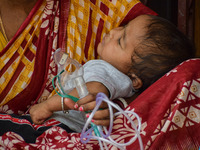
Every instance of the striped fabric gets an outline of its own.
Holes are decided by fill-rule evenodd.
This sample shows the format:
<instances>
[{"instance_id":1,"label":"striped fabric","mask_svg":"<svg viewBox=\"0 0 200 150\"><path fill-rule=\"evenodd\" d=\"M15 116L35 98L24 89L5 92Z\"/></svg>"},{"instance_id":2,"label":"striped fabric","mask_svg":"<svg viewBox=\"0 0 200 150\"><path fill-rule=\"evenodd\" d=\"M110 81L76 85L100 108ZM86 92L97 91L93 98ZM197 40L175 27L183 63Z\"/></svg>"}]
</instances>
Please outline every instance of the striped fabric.
<instances>
[{"instance_id":1,"label":"striped fabric","mask_svg":"<svg viewBox=\"0 0 200 150\"><path fill-rule=\"evenodd\" d=\"M133 19L137 16L143 14L155 14L154 12L145 6L138 0L72 0L74 1L66 0L65 1L59 0L38 0L31 12L15 35L7 45L0 53L0 112L7 112L21 114L28 110L31 105L36 102L40 102L47 99L50 94L53 90L52 83L51 84L52 79L57 73L57 69L53 59L53 54L56 49L61 47L63 51L65 51L73 58L83 64L89 60L98 58L96 50L98 44L106 33L110 31L111 29L124 24Z\"/></svg>"},{"instance_id":2,"label":"striped fabric","mask_svg":"<svg viewBox=\"0 0 200 150\"><path fill-rule=\"evenodd\" d=\"M41 90L44 85L44 81L47 82L46 76L51 71L50 67L45 67L53 59L49 57L57 47L57 40L57 36L58 28L54 28L53 32L49 29L59 24L59 20L57 19L59 15L58 6L58 1L54 1L55 3L52 1L38 0L38 1L33 9L20 28L15 35L7 45L0 53L0 104L2 111L7 111L11 108L10 112L20 113L22 109L22 111L27 110L27 106L30 105L31 101L36 100ZM55 15L52 17L53 10ZM53 18L55 20L50 20Z\"/></svg>"},{"instance_id":3,"label":"striped fabric","mask_svg":"<svg viewBox=\"0 0 200 150\"><path fill-rule=\"evenodd\" d=\"M3 50L7 43L7 42L2 33L1 32L0 30L0 52Z\"/></svg>"},{"instance_id":4,"label":"striped fabric","mask_svg":"<svg viewBox=\"0 0 200 150\"><path fill-rule=\"evenodd\" d=\"M0 71L1 69L0 78L1 76L0 83L0 93L2 93L0 98L3 100L0 104L2 106L14 97L19 93L25 88L26 88L30 81L30 76L31 78L34 69L34 65L35 61L37 40L39 35L39 30L41 29L37 28L41 25L42 19L42 15L41 17L42 11L38 10L35 15L32 19L29 24L20 35L6 51L4 49L3 54L0 58ZM5 88L8 87L10 88Z\"/></svg>"}]
</instances>

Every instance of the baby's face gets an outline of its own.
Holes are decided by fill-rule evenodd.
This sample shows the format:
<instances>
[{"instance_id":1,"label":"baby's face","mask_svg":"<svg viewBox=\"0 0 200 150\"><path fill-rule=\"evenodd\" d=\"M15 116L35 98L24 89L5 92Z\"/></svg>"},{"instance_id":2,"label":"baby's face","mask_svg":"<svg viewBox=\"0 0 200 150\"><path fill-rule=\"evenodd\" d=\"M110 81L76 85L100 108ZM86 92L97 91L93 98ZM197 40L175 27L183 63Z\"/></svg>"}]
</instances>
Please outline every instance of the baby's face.
<instances>
[{"instance_id":1,"label":"baby's face","mask_svg":"<svg viewBox=\"0 0 200 150\"><path fill-rule=\"evenodd\" d=\"M128 72L129 68L131 65L131 58L135 47L141 42L142 38L145 34L146 29L145 28L148 22L149 16L145 15L143 15L136 18L129 22L126 26L113 29L109 33L105 35L101 43L100 42L97 49L98 55L99 53L100 58L108 62L122 72L126 74Z\"/></svg>"}]
</instances>

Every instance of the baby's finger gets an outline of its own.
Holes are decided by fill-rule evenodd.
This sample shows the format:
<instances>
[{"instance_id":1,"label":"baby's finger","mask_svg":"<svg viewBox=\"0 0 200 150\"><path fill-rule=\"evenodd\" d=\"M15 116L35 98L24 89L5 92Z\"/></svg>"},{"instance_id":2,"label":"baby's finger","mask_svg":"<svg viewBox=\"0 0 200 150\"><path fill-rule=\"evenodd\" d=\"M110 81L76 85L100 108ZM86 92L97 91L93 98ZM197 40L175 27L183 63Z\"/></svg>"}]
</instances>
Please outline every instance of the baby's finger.
<instances>
[{"instance_id":1,"label":"baby's finger","mask_svg":"<svg viewBox=\"0 0 200 150\"><path fill-rule=\"evenodd\" d=\"M42 119L34 118L32 120L34 124L38 125L42 124L45 120L46 119Z\"/></svg>"}]
</instances>

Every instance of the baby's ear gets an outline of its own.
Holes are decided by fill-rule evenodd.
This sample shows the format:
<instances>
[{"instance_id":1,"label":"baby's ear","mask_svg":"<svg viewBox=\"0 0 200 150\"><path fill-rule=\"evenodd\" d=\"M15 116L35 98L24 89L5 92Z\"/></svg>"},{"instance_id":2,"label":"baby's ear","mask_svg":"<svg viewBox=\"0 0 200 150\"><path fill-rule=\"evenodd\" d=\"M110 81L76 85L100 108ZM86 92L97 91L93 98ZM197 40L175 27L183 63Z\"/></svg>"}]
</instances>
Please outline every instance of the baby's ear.
<instances>
[{"instance_id":1,"label":"baby's ear","mask_svg":"<svg viewBox=\"0 0 200 150\"><path fill-rule=\"evenodd\" d=\"M136 90L141 88L143 84L142 80L135 75L133 72L131 75L131 77L134 89Z\"/></svg>"}]
</instances>

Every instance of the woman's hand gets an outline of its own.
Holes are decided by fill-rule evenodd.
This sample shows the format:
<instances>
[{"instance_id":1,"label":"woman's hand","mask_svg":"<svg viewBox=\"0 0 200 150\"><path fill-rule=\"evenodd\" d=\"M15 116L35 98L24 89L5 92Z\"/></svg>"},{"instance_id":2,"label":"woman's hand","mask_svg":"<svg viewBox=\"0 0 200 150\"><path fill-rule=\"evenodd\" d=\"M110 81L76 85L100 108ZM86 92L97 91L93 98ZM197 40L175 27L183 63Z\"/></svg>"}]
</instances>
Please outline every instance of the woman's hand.
<instances>
[{"instance_id":1,"label":"woman's hand","mask_svg":"<svg viewBox=\"0 0 200 150\"><path fill-rule=\"evenodd\" d=\"M91 121L95 124L97 125L108 126L110 125L110 116L108 106L105 102L102 102L99 108L100 109L96 111ZM91 93L89 94L85 97L79 100L75 105L75 109L82 111L89 112L93 110L95 108L96 104L96 94L91 94ZM90 114L91 113L86 113L86 117L88 118Z\"/></svg>"}]
</instances>

